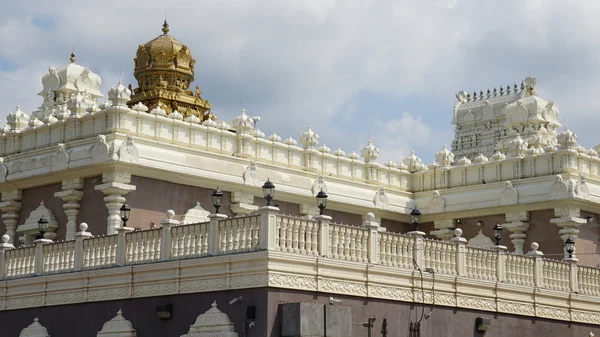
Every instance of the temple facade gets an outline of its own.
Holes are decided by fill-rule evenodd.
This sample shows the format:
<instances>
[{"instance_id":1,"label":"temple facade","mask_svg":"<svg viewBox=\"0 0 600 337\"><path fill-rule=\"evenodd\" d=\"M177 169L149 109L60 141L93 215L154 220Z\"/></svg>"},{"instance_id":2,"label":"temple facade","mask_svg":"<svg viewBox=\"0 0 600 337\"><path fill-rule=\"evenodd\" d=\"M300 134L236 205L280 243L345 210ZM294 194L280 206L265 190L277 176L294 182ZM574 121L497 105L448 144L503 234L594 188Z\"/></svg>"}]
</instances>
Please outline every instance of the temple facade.
<instances>
[{"instance_id":1,"label":"temple facade","mask_svg":"<svg viewBox=\"0 0 600 337\"><path fill-rule=\"evenodd\" d=\"M536 95L534 77L499 89L457 93L451 121L456 127L455 140L435 154L435 161L427 165L413 152L401 162L381 162L379 149L371 141L358 151L327 148L310 127L296 139L264 134L244 109L231 121L220 120L194 80L195 61L189 48L173 37L165 20L161 35L138 47L133 63L136 86L117 83L104 96L99 75L77 62L74 52L66 66L50 67L42 78L41 105L36 111L24 112L17 106L0 130L0 234L0 336L45 336L127 336L356 336L385 329L392 335L489 336L592 336L600 322L600 259L598 244L600 236L600 150L579 146L575 133L559 125L557 105ZM275 185L274 199L268 204L262 187L267 180ZM325 323L311 331L300 329L307 318ZM327 207L320 211L315 196L321 191L327 194ZM224 193L216 213L212 193L218 187ZM125 220L120 210L125 203L132 209ZM40 218L48 222L40 232Z\"/></svg>"}]
</instances>

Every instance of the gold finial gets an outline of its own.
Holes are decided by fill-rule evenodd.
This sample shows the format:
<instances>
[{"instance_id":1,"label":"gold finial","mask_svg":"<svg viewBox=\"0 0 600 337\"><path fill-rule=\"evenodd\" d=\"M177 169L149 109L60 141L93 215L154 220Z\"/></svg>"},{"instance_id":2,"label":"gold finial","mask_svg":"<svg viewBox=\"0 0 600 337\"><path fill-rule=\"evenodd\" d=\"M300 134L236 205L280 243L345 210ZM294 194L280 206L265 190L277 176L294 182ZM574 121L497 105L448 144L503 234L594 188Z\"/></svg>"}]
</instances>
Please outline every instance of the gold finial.
<instances>
[{"instance_id":1,"label":"gold finial","mask_svg":"<svg viewBox=\"0 0 600 337\"><path fill-rule=\"evenodd\" d=\"M74 50L73 50L70 57L70 62L73 63L76 61L75 53Z\"/></svg>"},{"instance_id":2,"label":"gold finial","mask_svg":"<svg viewBox=\"0 0 600 337\"><path fill-rule=\"evenodd\" d=\"M169 31L169 26L167 20L165 19L164 21L162 30L165 35L167 35Z\"/></svg>"}]
</instances>

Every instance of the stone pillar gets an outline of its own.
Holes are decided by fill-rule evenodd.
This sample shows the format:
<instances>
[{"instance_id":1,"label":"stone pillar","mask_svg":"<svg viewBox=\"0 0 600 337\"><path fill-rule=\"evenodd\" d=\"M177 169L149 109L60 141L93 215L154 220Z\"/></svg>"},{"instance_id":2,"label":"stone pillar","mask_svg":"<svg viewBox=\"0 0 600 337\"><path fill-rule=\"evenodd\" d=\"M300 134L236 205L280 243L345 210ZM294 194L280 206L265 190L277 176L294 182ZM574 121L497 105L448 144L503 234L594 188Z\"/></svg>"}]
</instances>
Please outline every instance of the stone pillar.
<instances>
[{"instance_id":1,"label":"stone pillar","mask_svg":"<svg viewBox=\"0 0 600 337\"><path fill-rule=\"evenodd\" d=\"M453 237L454 233L455 224L454 219L446 219L442 220L434 220L434 227L436 230L430 232L430 235L433 235L442 240L449 240Z\"/></svg>"},{"instance_id":2,"label":"stone pillar","mask_svg":"<svg viewBox=\"0 0 600 337\"><path fill-rule=\"evenodd\" d=\"M220 237L219 228L219 221L229 218L224 214L210 214L209 216L210 222L209 227L208 248L208 252L209 256L215 256L219 254Z\"/></svg>"},{"instance_id":3,"label":"stone pillar","mask_svg":"<svg viewBox=\"0 0 600 337\"><path fill-rule=\"evenodd\" d=\"M6 265L5 252L7 251L15 248L13 244L10 243L10 238L7 234L3 234L1 238L2 239L2 243L0 243L0 280L4 278L6 273Z\"/></svg>"},{"instance_id":4,"label":"stone pillar","mask_svg":"<svg viewBox=\"0 0 600 337\"><path fill-rule=\"evenodd\" d=\"M529 223L527 222L529 219L529 213L526 211L520 211L522 212L506 213L506 221L509 223L503 224L503 227L507 229L511 233L509 237L515 249L515 254L524 254L524 245L527 236L526 232L529 228Z\"/></svg>"},{"instance_id":5,"label":"stone pillar","mask_svg":"<svg viewBox=\"0 0 600 337\"><path fill-rule=\"evenodd\" d=\"M534 267L534 285L541 288L544 287L543 278L543 263L542 259L544 255L541 251L538 250L539 246L538 242L534 242L530 245L532 250L526 253L525 256L530 256L535 258Z\"/></svg>"},{"instance_id":6,"label":"stone pillar","mask_svg":"<svg viewBox=\"0 0 600 337\"><path fill-rule=\"evenodd\" d=\"M578 227L583 224L587 223L587 220L579 217L580 215L580 208L568 205L564 205L566 206L556 208L554 209L555 215L559 218L550 219L550 223L554 223L560 228L559 233L564 243L570 235L575 242L576 241L579 231ZM576 261L576 251L575 247L572 255L572 259L569 259L569 255L566 251L566 246L565 248L563 244L564 259L571 261L571 260Z\"/></svg>"},{"instance_id":7,"label":"stone pillar","mask_svg":"<svg viewBox=\"0 0 600 337\"><path fill-rule=\"evenodd\" d=\"M375 219L375 215L370 212L366 214L366 221L363 222L362 227L369 230L368 239L367 250L368 248L367 254L369 263L378 264L379 243L378 234L380 225Z\"/></svg>"},{"instance_id":8,"label":"stone pillar","mask_svg":"<svg viewBox=\"0 0 600 337\"><path fill-rule=\"evenodd\" d=\"M115 234L117 229L121 227L120 208L126 200L124 195L131 191L135 191L137 186L129 185L131 178L131 174L126 172L118 171L113 172L103 173L102 180L102 184L95 186L95 189L103 192L106 196L104 199L108 211L107 226L107 235Z\"/></svg>"},{"instance_id":9,"label":"stone pillar","mask_svg":"<svg viewBox=\"0 0 600 337\"><path fill-rule=\"evenodd\" d=\"M453 232L454 236L449 241L456 243L457 247L456 258L456 269L457 275L463 276L466 275L465 268L466 264L465 260L466 251L467 239L462 237L461 236L463 232L461 228L456 228Z\"/></svg>"},{"instance_id":10,"label":"stone pillar","mask_svg":"<svg viewBox=\"0 0 600 337\"><path fill-rule=\"evenodd\" d=\"M258 210L258 206L253 205L254 201L254 195L249 193L239 192L231 192L231 200L232 204L231 206L232 212L239 216L248 215Z\"/></svg>"},{"instance_id":11,"label":"stone pillar","mask_svg":"<svg viewBox=\"0 0 600 337\"><path fill-rule=\"evenodd\" d=\"M91 233L87 232L88 226L86 223L81 223L79 227L81 231L75 233L74 237L75 241L74 264L74 271L79 271L83 269L84 265L84 253L83 240L94 237Z\"/></svg>"},{"instance_id":12,"label":"stone pillar","mask_svg":"<svg viewBox=\"0 0 600 337\"><path fill-rule=\"evenodd\" d=\"M81 190L83 187L83 178L74 178L76 179L64 180L62 182L62 191L54 193L54 196L62 199L65 203L63 207L68 220L66 226L66 240L73 240L75 236L76 230L77 217L80 205L79 202L81 200L83 193Z\"/></svg>"},{"instance_id":13,"label":"stone pillar","mask_svg":"<svg viewBox=\"0 0 600 337\"><path fill-rule=\"evenodd\" d=\"M424 254L424 238L426 233L419 231L412 231L407 233L407 235L414 236L413 257L415 262L419 267L423 267L423 270L425 265Z\"/></svg>"},{"instance_id":14,"label":"stone pillar","mask_svg":"<svg viewBox=\"0 0 600 337\"><path fill-rule=\"evenodd\" d=\"M168 210L166 214L168 218L161 221L162 228L161 247L161 254L160 261L167 261L171 259L172 235L171 229L172 227L180 225L179 221L174 219L175 213L173 210Z\"/></svg>"},{"instance_id":15,"label":"stone pillar","mask_svg":"<svg viewBox=\"0 0 600 337\"><path fill-rule=\"evenodd\" d=\"M18 189L14 189L6 192L2 192L2 195L0 205L0 209L3 212L2 217L3 222L6 228L6 233L9 237L10 240L9 243L14 244L16 235L16 229L19 215L18 212L21 207L22 191Z\"/></svg>"},{"instance_id":16,"label":"stone pillar","mask_svg":"<svg viewBox=\"0 0 600 337\"><path fill-rule=\"evenodd\" d=\"M52 240L48 239L38 239L34 241L35 247L34 275L40 275L44 273L44 262L43 245L49 244L53 242Z\"/></svg>"},{"instance_id":17,"label":"stone pillar","mask_svg":"<svg viewBox=\"0 0 600 337\"><path fill-rule=\"evenodd\" d=\"M279 208L271 206L264 206L258 209L258 213L260 214L259 235L259 250L274 250L276 249L275 245L277 232L276 231L276 217L279 212Z\"/></svg>"},{"instance_id":18,"label":"stone pillar","mask_svg":"<svg viewBox=\"0 0 600 337\"><path fill-rule=\"evenodd\" d=\"M332 217L325 215L316 215L313 219L319 222L318 244L319 256L325 257L329 257L329 225L332 219Z\"/></svg>"}]
</instances>

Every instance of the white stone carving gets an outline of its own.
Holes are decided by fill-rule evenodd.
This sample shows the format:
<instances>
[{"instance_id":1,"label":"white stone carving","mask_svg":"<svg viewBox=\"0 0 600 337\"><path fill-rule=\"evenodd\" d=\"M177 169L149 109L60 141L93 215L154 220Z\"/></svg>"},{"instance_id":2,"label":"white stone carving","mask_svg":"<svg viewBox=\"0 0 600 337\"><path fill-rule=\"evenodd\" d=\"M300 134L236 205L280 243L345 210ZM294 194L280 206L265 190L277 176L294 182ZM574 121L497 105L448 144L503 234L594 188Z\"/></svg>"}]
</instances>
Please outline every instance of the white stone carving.
<instances>
[{"instance_id":1,"label":"white stone carving","mask_svg":"<svg viewBox=\"0 0 600 337\"><path fill-rule=\"evenodd\" d=\"M134 143L132 135L127 135L125 140L119 148L118 153L119 157L119 161L134 163L139 163L139 151L137 147Z\"/></svg>"},{"instance_id":2,"label":"white stone carving","mask_svg":"<svg viewBox=\"0 0 600 337\"><path fill-rule=\"evenodd\" d=\"M175 110L167 116L170 118L176 120L183 120L184 116L176 110Z\"/></svg>"},{"instance_id":3,"label":"white stone carving","mask_svg":"<svg viewBox=\"0 0 600 337\"><path fill-rule=\"evenodd\" d=\"M379 156L379 149L375 146L373 144L371 140L369 138L368 144L364 147L362 148L361 153L362 157L364 158L365 162L374 162Z\"/></svg>"},{"instance_id":4,"label":"white stone carving","mask_svg":"<svg viewBox=\"0 0 600 337\"><path fill-rule=\"evenodd\" d=\"M43 217L49 222L48 231L44 235L44 239L53 239L57 236L55 232L58 227L57 222L53 213L50 209L45 206L44 201L42 201L38 207L30 213L29 217L25 221L24 223L18 226L16 232L25 235L24 242L27 244L31 244L35 236L39 235L38 220Z\"/></svg>"},{"instance_id":5,"label":"white stone carving","mask_svg":"<svg viewBox=\"0 0 600 337\"><path fill-rule=\"evenodd\" d=\"M60 143L58 144L57 145L57 149L53 156L53 162L52 171L57 171L64 170L68 168L69 159L69 155L66 150L64 144Z\"/></svg>"},{"instance_id":6,"label":"white stone carving","mask_svg":"<svg viewBox=\"0 0 600 337\"><path fill-rule=\"evenodd\" d=\"M121 309L119 309L116 316L110 320L104 323L102 329L97 333L97 337L137 337L137 334L130 321L126 320L122 313Z\"/></svg>"},{"instance_id":7,"label":"white stone carving","mask_svg":"<svg viewBox=\"0 0 600 337\"><path fill-rule=\"evenodd\" d=\"M8 169L6 165L4 163L4 158L0 157L0 182L6 182L6 178L8 174Z\"/></svg>"},{"instance_id":8,"label":"white stone carving","mask_svg":"<svg viewBox=\"0 0 600 337\"><path fill-rule=\"evenodd\" d=\"M319 174L313 184L311 190L313 195L315 195L319 193L319 191L324 191L322 192L328 193L328 188L326 183L325 183L323 175Z\"/></svg>"},{"instance_id":9,"label":"white stone carving","mask_svg":"<svg viewBox=\"0 0 600 337\"><path fill-rule=\"evenodd\" d=\"M434 190L432 198L429 202L428 207L428 213L439 213L444 212L445 208L445 201L438 190Z\"/></svg>"},{"instance_id":10,"label":"white stone carving","mask_svg":"<svg viewBox=\"0 0 600 337\"><path fill-rule=\"evenodd\" d=\"M22 111L20 107L17 104L16 111L12 112L7 115L7 125L9 125L11 131L16 131L24 129L28 126L29 120L30 119L29 115Z\"/></svg>"},{"instance_id":11,"label":"white stone carving","mask_svg":"<svg viewBox=\"0 0 600 337\"><path fill-rule=\"evenodd\" d=\"M181 336L182 337L238 337L238 333L235 332L234 325L229 318L228 315L219 310L216 301L214 301L210 309L203 314L199 315L193 325L191 325L188 333Z\"/></svg>"},{"instance_id":12,"label":"white stone carving","mask_svg":"<svg viewBox=\"0 0 600 337\"><path fill-rule=\"evenodd\" d=\"M448 150L446 145L444 145L442 150L440 152L436 153L435 158L437 162L438 162L440 167L450 167L454 161L454 154L450 151Z\"/></svg>"},{"instance_id":13,"label":"white stone carving","mask_svg":"<svg viewBox=\"0 0 600 337\"><path fill-rule=\"evenodd\" d=\"M565 149L572 148L577 144L577 135L571 131L566 127L565 127L564 131L560 133L557 137L558 143L560 145L561 149Z\"/></svg>"},{"instance_id":14,"label":"white stone carving","mask_svg":"<svg viewBox=\"0 0 600 337\"><path fill-rule=\"evenodd\" d=\"M245 170L243 174L243 179L245 184L252 186L259 186L261 181L260 180L260 175L257 169L256 164L255 162L251 162L247 168Z\"/></svg>"},{"instance_id":15,"label":"white stone carving","mask_svg":"<svg viewBox=\"0 0 600 337\"><path fill-rule=\"evenodd\" d=\"M517 204L518 202L518 193L516 189L515 189L510 181L506 181L505 188L502 192L499 199L499 204L502 205L506 205Z\"/></svg>"},{"instance_id":16,"label":"white stone carving","mask_svg":"<svg viewBox=\"0 0 600 337\"><path fill-rule=\"evenodd\" d=\"M36 317L33 323L27 327L22 330L19 336L20 337L50 337L46 328L39 323L39 319Z\"/></svg>"},{"instance_id":17,"label":"white stone carving","mask_svg":"<svg viewBox=\"0 0 600 337\"><path fill-rule=\"evenodd\" d=\"M485 156L482 154L480 154L476 156L473 161L475 163L485 163L489 161L489 159Z\"/></svg>"},{"instance_id":18,"label":"white stone carving","mask_svg":"<svg viewBox=\"0 0 600 337\"><path fill-rule=\"evenodd\" d=\"M587 199L589 195L589 189L584 176L581 176L579 181L576 183L574 191L576 196L583 199Z\"/></svg>"},{"instance_id":19,"label":"white stone carving","mask_svg":"<svg viewBox=\"0 0 600 337\"><path fill-rule=\"evenodd\" d=\"M556 175L556 180L551 186L549 192L549 198L550 200L554 200L568 198L568 188L567 184L563 181L563 179L561 175Z\"/></svg>"},{"instance_id":20,"label":"white stone carving","mask_svg":"<svg viewBox=\"0 0 600 337\"><path fill-rule=\"evenodd\" d=\"M491 238L490 238L483 234L482 229L480 229L477 235L469 240L467 244L470 246L481 248L490 248L494 246L494 243ZM480 226L479 222L477 226Z\"/></svg>"},{"instance_id":21,"label":"white stone carving","mask_svg":"<svg viewBox=\"0 0 600 337\"><path fill-rule=\"evenodd\" d=\"M468 165L471 164L471 160L470 160L464 156L462 157L458 160L457 165L462 166Z\"/></svg>"},{"instance_id":22,"label":"white stone carving","mask_svg":"<svg viewBox=\"0 0 600 337\"><path fill-rule=\"evenodd\" d=\"M309 126L306 131L301 134L300 137L300 142L305 149L315 147L318 143L319 139L319 135L312 130L311 126Z\"/></svg>"},{"instance_id":23,"label":"white stone carving","mask_svg":"<svg viewBox=\"0 0 600 337\"><path fill-rule=\"evenodd\" d=\"M197 201L194 207L187 210L183 217L181 223L184 224L188 224L205 222L210 220L208 216L212 213L204 209L201 205L199 201Z\"/></svg>"},{"instance_id":24,"label":"white stone carving","mask_svg":"<svg viewBox=\"0 0 600 337\"><path fill-rule=\"evenodd\" d=\"M109 90L108 95L111 102L113 106L126 107L127 102L130 100L132 92L119 81L117 85Z\"/></svg>"},{"instance_id":25,"label":"white stone carving","mask_svg":"<svg viewBox=\"0 0 600 337\"><path fill-rule=\"evenodd\" d=\"M410 172L414 172L421 171L425 169L425 165L422 163L421 159L416 156L413 150L411 150L411 152L403 161L403 162L406 166L408 171Z\"/></svg>"},{"instance_id":26,"label":"white stone carving","mask_svg":"<svg viewBox=\"0 0 600 337\"><path fill-rule=\"evenodd\" d=\"M276 143L281 142L281 137L275 133L274 133L267 138L268 140Z\"/></svg>"},{"instance_id":27,"label":"white stone carving","mask_svg":"<svg viewBox=\"0 0 600 337\"><path fill-rule=\"evenodd\" d=\"M245 109L241 109L241 115L237 116L233 119L232 124L233 128L239 133L250 133L254 130L255 126L255 122L254 119L247 115Z\"/></svg>"},{"instance_id":28,"label":"white stone carving","mask_svg":"<svg viewBox=\"0 0 600 337\"><path fill-rule=\"evenodd\" d=\"M106 141L106 136L104 135L98 135L96 144L92 147L92 163L101 163L109 160L109 147Z\"/></svg>"},{"instance_id":29,"label":"white stone carving","mask_svg":"<svg viewBox=\"0 0 600 337\"><path fill-rule=\"evenodd\" d=\"M373 202L375 206L380 208L385 209L388 207L388 198L386 194L385 189L384 187L379 187L379 188L375 194L374 199L373 197Z\"/></svg>"}]
</instances>

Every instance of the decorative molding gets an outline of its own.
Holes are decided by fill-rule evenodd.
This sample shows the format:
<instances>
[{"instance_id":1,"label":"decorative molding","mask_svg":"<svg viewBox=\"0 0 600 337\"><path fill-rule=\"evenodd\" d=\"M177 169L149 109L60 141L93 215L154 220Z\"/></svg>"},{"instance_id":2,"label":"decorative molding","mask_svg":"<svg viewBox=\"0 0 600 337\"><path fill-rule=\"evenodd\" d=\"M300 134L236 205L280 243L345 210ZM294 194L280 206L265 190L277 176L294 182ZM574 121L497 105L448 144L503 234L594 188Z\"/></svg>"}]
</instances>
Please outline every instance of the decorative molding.
<instances>
[{"instance_id":1,"label":"decorative molding","mask_svg":"<svg viewBox=\"0 0 600 337\"><path fill-rule=\"evenodd\" d=\"M440 213L444 212L445 208L445 201L438 190L434 190L432 198L429 202L428 207L428 213Z\"/></svg>"},{"instance_id":2,"label":"decorative molding","mask_svg":"<svg viewBox=\"0 0 600 337\"><path fill-rule=\"evenodd\" d=\"M311 189L313 197L314 196L315 196L322 190L325 194L329 193L328 190L327 184L325 183L324 178L322 174L319 174L315 180L313 184Z\"/></svg>"},{"instance_id":3,"label":"decorative molding","mask_svg":"<svg viewBox=\"0 0 600 337\"><path fill-rule=\"evenodd\" d=\"M549 198L549 200L552 200L565 199L569 197L568 188L567 184L563 181L563 179L561 175L556 175L556 179L555 181L551 186L548 194Z\"/></svg>"},{"instance_id":4,"label":"decorative molding","mask_svg":"<svg viewBox=\"0 0 600 337\"><path fill-rule=\"evenodd\" d=\"M60 143L58 145L57 143L56 151L53 156L52 163L53 161L52 167L52 171L57 171L64 170L68 168L69 160L69 156L68 152L67 152L64 144Z\"/></svg>"},{"instance_id":5,"label":"decorative molding","mask_svg":"<svg viewBox=\"0 0 600 337\"><path fill-rule=\"evenodd\" d=\"M256 163L255 162L251 162L247 168L245 170L243 174L243 180L245 184L252 186L260 186L261 180L260 175L257 169Z\"/></svg>"},{"instance_id":6,"label":"decorative molding","mask_svg":"<svg viewBox=\"0 0 600 337\"><path fill-rule=\"evenodd\" d=\"M373 198L373 204L377 207L383 209L387 209L389 204L387 194L386 196L385 188L381 186L376 192Z\"/></svg>"},{"instance_id":7,"label":"decorative molding","mask_svg":"<svg viewBox=\"0 0 600 337\"><path fill-rule=\"evenodd\" d=\"M135 164L139 163L139 151L137 147L134 143L132 135L127 135L126 139L121 145L118 150L119 161L129 162Z\"/></svg>"},{"instance_id":8,"label":"decorative molding","mask_svg":"<svg viewBox=\"0 0 600 337\"><path fill-rule=\"evenodd\" d=\"M106 135L98 135L96 144L91 147L92 162L93 164L105 162L109 160L109 147L106 141Z\"/></svg>"},{"instance_id":9,"label":"decorative molding","mask_svg":"<svg viewBox=\"0 0 600 337\"><path fill-rule=\"evenodd\" d=\"M501 194L499 200L499 204L501 205L505 205L518 204L518 193L516 189L515 189L510 181L506 181L506 185L505 188Z\"/></svg>"}]
</instances>

